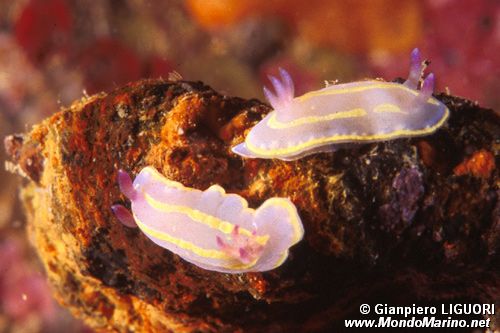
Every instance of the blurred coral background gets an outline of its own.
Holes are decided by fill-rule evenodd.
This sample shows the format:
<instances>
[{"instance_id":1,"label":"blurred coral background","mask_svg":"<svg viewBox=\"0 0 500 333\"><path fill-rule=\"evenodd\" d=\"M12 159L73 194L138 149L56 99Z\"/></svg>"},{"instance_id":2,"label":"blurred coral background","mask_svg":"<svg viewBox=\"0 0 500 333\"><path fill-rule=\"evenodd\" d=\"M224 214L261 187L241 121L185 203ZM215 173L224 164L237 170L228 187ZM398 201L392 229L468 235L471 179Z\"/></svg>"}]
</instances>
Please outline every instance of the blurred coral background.
<instances>
[{"instance_id":1,"label":"blurred coral background","mask_svg":"<svg viewBox=\"0 0 500 333\"><path fill-rule=\"evenodd\" d=\"M223 93L248 98L263 98L261 88L266 82L266 75L276 73L278 67L286 68L293 76L298 93L320 88L326 80L343 82L378 76L390 80L407 75L410 50L419 46L424 57L432 61L428 69L437 75L437 90L476 100L483 106L499 109L500 67L500 2L496 0L307 0L123 0L0 0L0 136L27 130L30 126L83 96L105 91L141 78L169 77L175 71L187 80L200 80ZM17 177L4 171L2 166L0 175L0 332L91 332L53 301L34 251L30 247L16 193ZM0 163L4 165L5 153L0 149Z\"/></svg>"}]
</instances>

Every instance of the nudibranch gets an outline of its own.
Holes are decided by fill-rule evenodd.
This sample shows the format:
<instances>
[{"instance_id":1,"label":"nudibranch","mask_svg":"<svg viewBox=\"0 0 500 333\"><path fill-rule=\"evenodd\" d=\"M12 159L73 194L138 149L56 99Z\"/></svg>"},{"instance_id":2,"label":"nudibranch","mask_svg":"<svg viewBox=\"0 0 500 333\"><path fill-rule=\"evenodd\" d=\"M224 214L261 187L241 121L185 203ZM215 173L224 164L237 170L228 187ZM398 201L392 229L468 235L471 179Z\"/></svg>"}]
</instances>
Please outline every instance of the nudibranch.
<instances>
[{"instance_id":1,"label":"nudibranch","mask_svg":"<svg viewBox=\"0 0 500 333\"><path fill-rule=\"evenodd\" d=\"M148 167L142 169L133 182L127 173L121 170L118 173L118 181L121 191L131 202L131 212L121 205L112 205L112 210L122 223L130 227L138 226L145 235L158 245L175 253L187 261L205 269L227 273L239 273L271 270L281 265L287 259L289 248L301 240L304 232L296 207L288 198L269 198L257 209L251 209L244 198L235 194L226 194L225 190L218 185L214 185L203 191L183 186L181 183L169 180L152 167Z\"/></svg>"},{"instance_id":2,"label":"nudibranch","mask_svg":"<svg viewBox=\"0 0 500 333\"><path fill-rule=\"evenodd\" d=\"M429 135L434 132L444 124L449 116L449 109L432 95L434 88L434 74L429 74L418 88L424 69L418 49L414 49L411 55L411 63L408 79L402 84L377 80L372 80L330 85L325 88L307 93L294 99L294 85L290 76L285 70L280 69L281 80L271 76L269 78L275 89L275 93L264 87L264 93L274 110L268 114L250 130L243 143L232 148L234 153L250 158L275 158L285 160L294 160L314 153L334 151L343 144L361 143L390 140L398 138Z\"/></svg>"}]
</instances>

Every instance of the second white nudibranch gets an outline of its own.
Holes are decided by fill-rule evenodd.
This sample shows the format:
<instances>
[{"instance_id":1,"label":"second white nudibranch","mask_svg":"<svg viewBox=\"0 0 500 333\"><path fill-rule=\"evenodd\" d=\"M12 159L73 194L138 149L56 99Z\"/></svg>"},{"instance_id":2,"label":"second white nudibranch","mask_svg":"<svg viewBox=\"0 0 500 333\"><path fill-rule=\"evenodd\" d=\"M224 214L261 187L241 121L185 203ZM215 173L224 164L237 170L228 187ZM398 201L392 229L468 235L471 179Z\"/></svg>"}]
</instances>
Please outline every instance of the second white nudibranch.
<instances>
[{"instance_id":1,"label":"second white nudibranch","mask_svg":"<svg viewBox=\"0 0 500 333\"><path fill-rule=\"evenodd\" d=\"M424 67L421 60L419 50L412 51L409 78L402 84L373 80L355 82L328 86L320 90L309 92L299 97L294 98L294 86L290 76L285 70L280 69L281 81L271 75L270 79L275 89L275 94L264 87L264 93L274 110L249 131L244 142L232 148L234 153L250 158L275 158L285 160L294 160L313 153L334 151L343 143L361 143L390 140L398 138L428 135L434 132L444 124L449 116L449 109L432 95L434 88L434 77L431 72L423 81L420 91L418 87Z\"/></svg>"},{"instance_id":2,"label":"second white nudibranch","mask_svg":"<svg viewBox=\"0 0 500 333\"><path fill-rule=\"evenodd\" d=\"M302 224L294 204L287 198L269 198L256 210L248 208L247 200L235 194L226 194L222 187L214 185L203 191L186 187L180 183L167 179L152 167L144 167L133 182L128 174L120 170L118 174L118 183L123 194L132 201L132 213L120 204L112 206L113 212L123 224L129 227L138 226L145 235L158 245L175 253L184 259L204 269L227 273L239 273L271 270L281 265L287 259L289 248L301 240L304 232Z\"/></svg>"}]
</instances>

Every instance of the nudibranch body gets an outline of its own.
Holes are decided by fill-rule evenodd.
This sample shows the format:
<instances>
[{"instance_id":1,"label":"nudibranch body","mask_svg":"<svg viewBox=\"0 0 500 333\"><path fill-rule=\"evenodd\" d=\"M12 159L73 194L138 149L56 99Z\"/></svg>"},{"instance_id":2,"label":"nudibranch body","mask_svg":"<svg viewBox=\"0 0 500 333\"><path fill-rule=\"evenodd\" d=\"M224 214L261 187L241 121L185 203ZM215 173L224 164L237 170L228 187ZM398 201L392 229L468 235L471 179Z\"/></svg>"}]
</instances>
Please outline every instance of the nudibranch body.
<instances>
[{"instance_id":1,"label":"nudibranch body","mask_svg":"<svg viewBox=\"0 0 500 333\"><path fill-rule=\"evenodd\" d=\"M233 147L232 151L244 157L255 158L275 158L285 160L294 160L313 153L333 151L342 144L382 141L405 137L421 136L431 134L445 123L449 115L449 111L445 105L432 96L434 85L434 76L430 73L423 82L421 89L417 89L424 67L421 61L419 52L417 48L412 52L409 76L404 84L374 80L362 81L328 86L321 90L309 92L299 97L294 98L294 87L290 75L280 68L281 81L274 77L269 77L274 87L276 95L264 87L264 92L274 110L250 130L243 143Z\"/></svg>"},{"instance_id":2,"label":"nudibranch body","mask_svg":"<svg viewBox=\"0 0 500 333\"><path fill-rule=\"evenodd\" d=\"M144 167L133 182L127 173L119 171L118 180L122 193L131 200L131 214L124 206L114 205L112 209L116 216L126 225L131 227L137 225L153 242L175 253L184 259L204 269L228 273L238 273L271 270L281 265L287 258L289 248L301 240L304 232L300 218L294 205L288 198L269 198L256 210L249 208L245 199L235 194L226 194L222 187L214 185L203 191L186 187L180 183L169 180L152 167Z\"/></svg>"}]
</instances>

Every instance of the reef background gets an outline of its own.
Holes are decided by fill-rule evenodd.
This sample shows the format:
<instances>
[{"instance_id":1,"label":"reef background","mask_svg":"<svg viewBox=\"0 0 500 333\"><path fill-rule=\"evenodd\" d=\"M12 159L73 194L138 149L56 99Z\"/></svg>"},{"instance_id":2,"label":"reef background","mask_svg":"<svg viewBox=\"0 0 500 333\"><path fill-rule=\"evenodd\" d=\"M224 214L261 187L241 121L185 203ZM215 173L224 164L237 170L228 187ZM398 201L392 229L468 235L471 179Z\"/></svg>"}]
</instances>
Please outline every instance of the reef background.
<instances>
[{"instance_id":1,"label":"reef background","mask_svg":"<svg viewBox=\"0 0 500 333\"><path fill-rule=\"evenodd\" d=\"M389 79L406 76L408 54L413 47L419 46L424 56L432 61L431 68L438 78L437 91L445 91L479 101L481 106L499 109L500 101L496 93L499 89L500 11L497 0L473 1L401 1L378 0L366 6L364 1L261 1L140 1L75 1L53 0L9 1L1 0L0 8L0 137L15 132L20 132L81 97L103 91L110 91L123 84L143 78L169 77L174 70L187 80L201 80L223 94L262 99L261 87L266 81L266 74L275 74L278 65L288 69L293 76L299 93L322 86L324 79L346 81L379 76ZM28 244L24 229L25 218L17 201L18 178L0 169L0 260L0 332L33 332L86 331L51 300L42 269ZM471 171L464 163L461 173ZM0 151L1 164L6 158L4 152ZM395 213L388 205L387 215Z\"/></svg>"}]
</instances>

